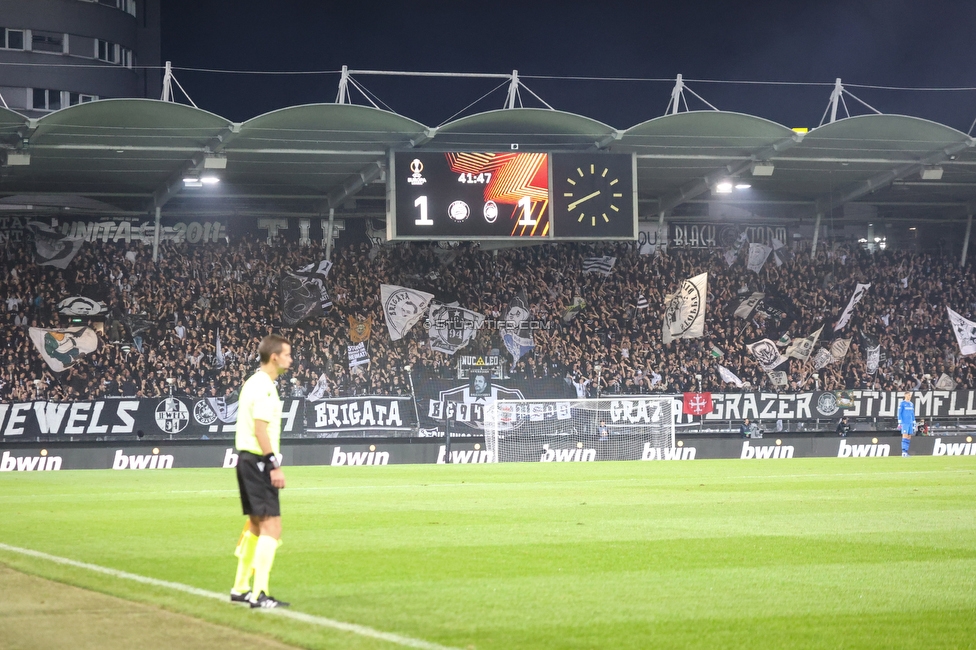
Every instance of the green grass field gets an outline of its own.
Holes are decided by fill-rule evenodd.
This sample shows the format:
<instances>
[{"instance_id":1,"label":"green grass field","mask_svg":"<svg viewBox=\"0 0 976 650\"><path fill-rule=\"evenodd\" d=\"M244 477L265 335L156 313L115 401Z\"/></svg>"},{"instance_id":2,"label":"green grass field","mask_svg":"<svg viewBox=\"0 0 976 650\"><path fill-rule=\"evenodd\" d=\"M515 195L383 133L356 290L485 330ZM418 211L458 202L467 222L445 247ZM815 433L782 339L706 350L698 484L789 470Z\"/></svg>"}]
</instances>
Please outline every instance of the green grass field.
<instances>
[{"instance_id":1,"label":"green grass field","mask_svg":"<svg viewBox=\"0 0 976 650\"><path fill-rule=\"evenodd\" d=\"M496 649L527 648L976 648L976 457L748 461L286 468L289 486L283 494L285 536L272 573L271 591L300 611L457 648ZM236 564L232 552L242 524L233 470L175 470L148 472L92 471L0 474L0 542L213 591L229 590ZM180 612L309 648L395 648L392 644L0 550L0 561L15 569Z\"/></svg>"}]
</instances>

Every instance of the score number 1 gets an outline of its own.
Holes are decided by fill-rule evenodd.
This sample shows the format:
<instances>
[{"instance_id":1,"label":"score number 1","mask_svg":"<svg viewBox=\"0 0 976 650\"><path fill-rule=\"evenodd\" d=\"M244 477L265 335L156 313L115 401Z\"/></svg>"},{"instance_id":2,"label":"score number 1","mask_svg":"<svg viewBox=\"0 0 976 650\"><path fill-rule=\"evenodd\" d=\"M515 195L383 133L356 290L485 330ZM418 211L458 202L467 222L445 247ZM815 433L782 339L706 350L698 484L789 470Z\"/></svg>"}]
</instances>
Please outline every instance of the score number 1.
<instances>
[{"instance_id":1,"label":"score number 1","mask_svg":"<svg viewBox=\"0 0 976 650\"><path fill-rule=\"evenodd\" d=\"M414 221L416 226L429 226L434 225L433 221L429 219L428 215L427 198L426 194L417 198L414 203L415 207L420 207L420 218Z\"/></svg>"},{"instance_id":2,"label":"score number 1","mask_svg":"<svg viewBox=\"0 0 976 650\"><path fill-rule=\"evenodd\" d=\"M518 202L516 206L522 208L522 217L516 224L520 226L533 226L537 225L537 221L532 217L532 202L529 196L523 196Z\"/></svg>"}]
</instances>

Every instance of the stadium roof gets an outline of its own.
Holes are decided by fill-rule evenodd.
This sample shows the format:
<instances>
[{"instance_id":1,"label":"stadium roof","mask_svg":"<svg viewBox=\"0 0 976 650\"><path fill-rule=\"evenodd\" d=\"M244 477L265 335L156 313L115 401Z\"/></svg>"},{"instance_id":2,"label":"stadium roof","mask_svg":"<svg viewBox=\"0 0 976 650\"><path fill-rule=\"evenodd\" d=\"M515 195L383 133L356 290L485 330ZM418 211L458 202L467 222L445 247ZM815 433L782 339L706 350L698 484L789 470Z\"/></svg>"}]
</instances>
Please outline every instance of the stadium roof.
<instances>
[{"instance_id":1,"label":"stadium roof","mask_svg":"<svg viewBox=\"0 0 976 650\"><path fill-rule=\"evenodd\" d=\"M842 119L802 134L759 117L719 111L679 112L620 130L580 115L549 109L511 108L475 114L432 128L390 112L352 104L314 104L281 109L238 123L184 104L144 99L119 99L80 104L34 120L0 108L0 140L7 153L0 177L0 209L6 211L107 213L143 215L162 205L164 214L302 216L327 214L330 206L347 216L376 216L385 213L384 172L391 149L486 150L606 151L636 153L641 219L655 219L661 211L693 213L695 204L734 205L771 219L800 219L830 212L850 202L877 206L877 214L895 218L954 220L964 217L976 200L976 140L959 131L924 119L893 115L867 115ZM206 172L219 175L220 184L189 189L182 179ZM714 190L724 180L752 187L722 195Z\"/></svg>"}]
</instances>

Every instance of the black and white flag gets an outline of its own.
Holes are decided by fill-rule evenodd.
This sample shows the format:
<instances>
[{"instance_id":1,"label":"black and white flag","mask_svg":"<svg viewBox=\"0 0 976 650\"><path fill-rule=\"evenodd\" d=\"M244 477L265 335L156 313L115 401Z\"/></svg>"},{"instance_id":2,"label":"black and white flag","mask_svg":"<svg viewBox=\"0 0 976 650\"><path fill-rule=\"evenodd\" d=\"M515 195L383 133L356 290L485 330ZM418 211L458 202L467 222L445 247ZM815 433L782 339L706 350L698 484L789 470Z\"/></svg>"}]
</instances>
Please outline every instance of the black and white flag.
<instances>
[{"instance_id":1,"label":"black and white flag","mask_svg":"<svg viewBox=\"0 0 976 650\"><path fill-rule=\"evenodd\" d=\"M504 323L500 330L505 347L511 355L513 360L513 365L517 363L521 357L535 347L533 335L527 324L530 313L524 289L511 301L504 319Z\"/></svg>"},{"instance_id":2,"label":"black and white flag","mask_svg":"<svg viewBox=\"0 0 976 650\"><path fill-rule=\"evenodd\" d=\"M330 310L333 304L325 287L325 280L333 263L323 259L321 262L303 267L296 272L283 272L279 282L282 305L282 319L287 326L292 326L306 317L322 316Z\"/></svg>"},{"instance_id":3,"label":"black and white flag","mask_svg":"<svg viewBox=\"0 0 976 650\"><path fill-rule=\"evenodd\" d=\"M968 320L958 313L947 307L947 310L951 326L957 340L962 356L966 356L976 353L976 323Z\"/></svg>"},{"instance_id":4,"label":"black and white flag","mask_svg":"<svg viewBox=\"0 0 976 650\"><path fill-rule=\"evenodd\" d=\"M640 294L636 303L636 309L640 310L649 309L649 302L644 294Z\"/></svg>"},{"instance_id":5,"label":"black and white flag","mask_svg":"<svg viewBox=\"0 0 976 650\"><path fill-rule=\"evenodd\" d=\"M830 343L830 353L834 362L842 361L846 355L850 347L852 339L837 339Z\"/></svg>"},{"instance_id":6,"label":"black and white flag","mask_svg":"<svg viewBox=\"0 0 976 650\"><path fill-rule=\"evenodd\" d=\"M750 319L765 297L765 294L760 292L753 292L751 295L740 302L734 311L734 316L746 320Z\"/></svg>"},{"instance_id":7,"label":"black and white flag","mask_svg":"<svg viewBox=\"0 0 976 650\"><path fill-rule=\"evenodd\" d=\"M673 339L702 337L704 332L704 320L707 295L707 272L684 281L678 291L665 299L665 304L662 333L664 343L668 345Z\"/></svg>"},{"instance_id":8,"label":"black and white flag","mask_svg":"<svg viewBox=\"0 0 976 650\"><path fill-rule=\"evenodd\" d=\"M866 367L868 374L872 375L876 373L880 364L880 345L875 345L866 349Z\"/></svg>"},{"instance_id":9,"label":"black and white flag","mask_svg":"<svg viewBox=\"0 0 976 650\"><path fill-rule=\"evenodd\" d=\"M79 252L83 243L83 239L76 237L63 237L51 226L31 220L27 225L34 235L36 255L36 264L40 266L49 265L61 269L65 269Z\"/></svg>"},{"instance_id":10,"label":"black and white flag","mask_svg":"<svg viewBox=\"0 0 976 650\"><path fill-rule=\"evenodd\" d=\"M780 352L775 342L769 339L763 339L754 343L745 345L757 361L767 373L779 366L787 360L787 357Z\"/></svg>"},{"instance_id":11,"label":"black and white flag","mask_svg":"<svg viewBox=\"0 0 976 650\"><path fill-rule=\"evenodd\" d=\"M731 383L740 388L744 387L741 379L730 370L721 364L717 364L718 371L721 379L724 382Z\"/></svg>"},{"instance_id":12,"label":"black and white flag","mask_svg":"<svg viewBox=\"0 0 976 650\"><path fill-rule=\"evenodd\" d=\"M851 318L855 307L863 298L867 290L871 287L871 283L863 284L857 284L848 304L841 316L838 320L834 327L834 332L839 331L847 325Z\"/></svg>"},{"instance_id":13,"label":"black and white flag","mask_svg":"<svg viewBox=\"0 0 976 650\"><path fill-rule=\"evenodd\" d=\"M781 266L785 263L792 261L795 257L793 251L777 238L771 238L771 241L774 258L777 266Z\"/></svg>"},{"instance_id":14,"label":"black and white flag","mask_svg":"<svg viewBox=\"0 0 976 650\"><path fill-rule=\"evenodd\" d=\"M327 291L325 284L328 274L332 267L332 263L327 260L322 260L316 264L313 263L299 269L295 274L299 276L305 278L310 282L317 286L321 294L320 306L323 314L327 313L331 310L333 303Z\"/></svg>"},{"instance_id":15,"label":"black and white flag","mask_svg":"<svg viewBox=\"0 0 976 650\"><path fill-rule=\"evenodd\" d=\"M431 349L452 355L465 346L474 338L478 329L484 324L485 316L476 312L452 305L448 305L432 302L429 309L429 341Z\"/></svg>"},{"instance_id":16,"label":"black and white flag","mask_svg":"<svg viewBox=\"0 0 976 650\"><path fill-rule=\"evenodd\" d=\"M950 391L954 390L956 386L955 382L947 373L942 373L935 385L935 388L939 390Z\"/></svg>"},{"instance_id":17,"label":"black and white flag","mask_svg":"<svg viewBox=\"0 0 976 650\"><path fill-rule=\"evenodd\" d=\"M767 375L772 385L776 388L784 388L788 386L788 374L784 371L768 371Z\"/></svg>"},{"instance_id":18,"label":"black and white flag","mask_svg":"<svg viewBox=\"0 0 976 650\"><path fill-rule=\"evenodd\" d=\"M749 248L747 266L748 270L759 273L773 249L760 243L750 243Z\"/></svg>"},{"instance_id":19,"label":"black and white flag","mask_svg":"<svg viewBox=\"0 0 976 650\"><path fill-rule=\"evenodd\" d=\"M107 308L104 302L98 301L82 296L73 296L59 301L57 306L60 313L72 316L92 316L102 314L107 312Z\"/></svg>"},{"instance_id":20,"label":"black and white flag","mask_svg":"<svg viewBox=\"0 0 976 650\"><path fill-rule=\"evenodd\" d=\"M743 231L729 249L724 252L724 258L728 266L730 267L734 264L742 250L748 242L748 234Z\"/></svg>"},{"instance_id":21,"label":"black and white flag","mask_svg":"<svg viewBox=\"0 0 976 650\"><path fill-rule=\"evenodd\" d=\"M807 337L794 339L786 351L786 355L797 359L804 362L808 360L824 327L822 325L819 329Z\"/></svg>"},{"instance_id":22,"label":"black and white flag","mask_svg":"<svg viewBox=\"0 0 976 650\"><path fill-rule=\"evenodd\" d=\"M403 338L410 329L424 318L434 294L399 286L382 284L380 288L381 300L388 330L391 340L395 341Z\"/></svg>"},{"instance_id":23,"label":"black and white flag","mask_svg":"<svg viewBox=\"0 0 976 650\"><path fill-rule=\"evenodd\" d=\"M606 256L600 257L590 257L583 259L582 268L583 273L597 273L608 276L616 262L616 257Z\"/></svg>"},{"instance_id":24,"label":"black and white flag","mask_svg":"<svg viewBox=\"0 0 976 650\"><path fill-rule=\"evenodd\" d=\"M825 348L820 348L817 352L814 358L814 368L819 371L834 361L830 351Z\"/></svg>"}]
</instances>

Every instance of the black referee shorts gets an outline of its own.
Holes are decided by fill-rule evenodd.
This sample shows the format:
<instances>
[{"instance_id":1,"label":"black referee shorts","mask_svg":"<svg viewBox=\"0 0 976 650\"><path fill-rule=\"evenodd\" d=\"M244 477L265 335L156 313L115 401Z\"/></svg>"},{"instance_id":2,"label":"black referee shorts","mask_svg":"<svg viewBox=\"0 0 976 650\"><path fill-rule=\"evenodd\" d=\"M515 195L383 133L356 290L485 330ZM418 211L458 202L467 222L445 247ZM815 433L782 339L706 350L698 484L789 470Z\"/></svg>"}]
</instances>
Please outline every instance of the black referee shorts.
<instances>
[{"instance_id":1,"label":"black referee shorts","mask_svg":"<svg viewBox=\"0 0 976 650\"><path fill-rule=\"evenodd\" d=\"M270 475L272 468L270 464L264 457L245 451L238 451L239 457L236 469L242 507L244 515L261 517L280 516L279 490L272 485Z\"/></svg>"}]
</instances>

